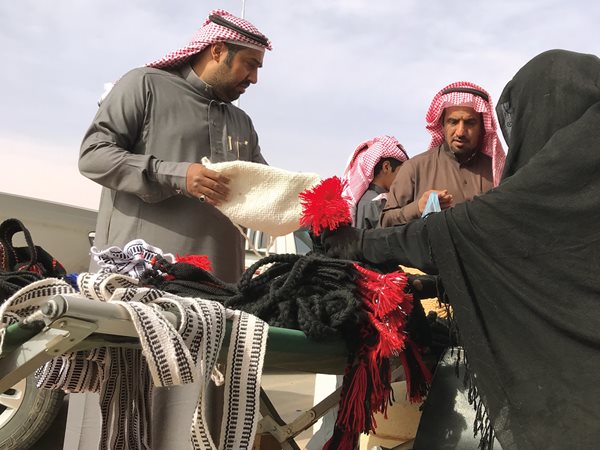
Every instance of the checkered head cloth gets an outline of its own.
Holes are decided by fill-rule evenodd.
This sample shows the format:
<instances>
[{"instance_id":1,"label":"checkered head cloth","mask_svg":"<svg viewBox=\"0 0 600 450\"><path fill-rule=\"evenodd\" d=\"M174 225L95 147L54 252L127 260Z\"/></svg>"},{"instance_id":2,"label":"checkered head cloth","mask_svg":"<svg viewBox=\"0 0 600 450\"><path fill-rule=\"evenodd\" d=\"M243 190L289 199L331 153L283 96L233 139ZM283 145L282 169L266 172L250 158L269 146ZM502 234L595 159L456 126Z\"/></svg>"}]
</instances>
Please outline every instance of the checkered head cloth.
<instances>
[{"instance_id":1,"label":"checkered head cloth","mask_svg":"<svg viewBox=\"0 0 600 450\"><path fill-rule=\"evenodd\" d=\"M184 47L169 53L163 57L146 65L147 66L161 69L177 67L212 44L219 42L229 42L248 47L259 49L265 49L272 50L271 41L257 29L254 25L247 21L237 17L224 10L217 9L210 12L209 16L188 44Z\"/></svg>"},{"instance_id":2,"label":"checkered head cloth","mask_svg":"<svg viewBox=\"0 0 600 450\"><path fill-rule=\"evenodd\" d=\"M382 135L363 142L356 148L350 157L343 175L342 179L344 187L342 195L350 205L353 217L356 205L374 178L374 166L383 158L394 158L402 162L406 161L408 157L404 149L394 136Z\"/></svg>"},{"instance_id":3,"label":"checkered head cloth","mask_svg":"<svg viewBox=\"0 0 600 450\"><path fill-rule=\"evenodd\" d=\"M494 107L489 93L478 85L470 82L461 81L450 84L437 93L433 99L426 115L426 128L433 135L429 146L429 150L442 144L445 140L442 125L440 119L445 108L453 106L467 106L482 114L485 133L481 152L492 158L493 183L496 187L500 180L505 160L505 154L497 134L497 124L494 114Z\"/></svg>"}]
</instances>

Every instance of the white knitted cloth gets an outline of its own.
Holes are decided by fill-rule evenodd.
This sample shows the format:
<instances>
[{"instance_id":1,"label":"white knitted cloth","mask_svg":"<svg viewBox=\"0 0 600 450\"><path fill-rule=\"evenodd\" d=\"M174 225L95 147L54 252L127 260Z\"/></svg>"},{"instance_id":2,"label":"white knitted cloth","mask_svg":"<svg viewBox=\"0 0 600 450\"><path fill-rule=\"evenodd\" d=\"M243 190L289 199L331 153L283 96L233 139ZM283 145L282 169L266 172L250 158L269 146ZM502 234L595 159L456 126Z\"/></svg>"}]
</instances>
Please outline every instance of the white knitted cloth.
<instances>
[{"instance_id":1,"label":"white knitted cloth","mask_svg":"<svg viewBox=\"0 0 600 450\"><path fill-rule=\"evenodd\" d=\"M202 386L194 416L190 418L190 439L194 450L248 449L252 447L257 426L260 385L268 328L265 322L247 313L226 309L217 302L194 298L181 297L154 289L137 287L137 279L123 275L106 273L83 273L78 276L79 293L63 280L47 278L24 287L7 300L0 308L0 322L5 325L14 323L36 311L52 297L59 294L80 295L83 299L121 304L129 313L140 339L141 350L110 347L65 354L53 359L37 371L38 386L47 389L61 389L73 392L99 392L102 423L99 450L152 450L149 426L153 386L169 386L199 381ZM233 321L225 377L225 402L219 443L215 442L205 426L208 406L205 401L205 394L223 342L226 318ZM162 311L177 312L181 319L178 330L162 316ZM0 349L3 344L5 328L0 328Z\"/></svg>"},{"instance_id":2,"label":"white knitted cloth","mask_svg":"<svg viewBox=\"0 0 600 450\"><path fill-rule=\"evenodd\" d=\"M272 236L282 236L298 229L302 210L299 195L302 191L313 187L321 181L319 175L312 173L293 172L261 164L244 161L236 161L216 163L212 164L204 157L201 164L230 178L230 196L228 201L216 207L235 224L248 228L265 232Z\"/></svg>"}]
</instances>

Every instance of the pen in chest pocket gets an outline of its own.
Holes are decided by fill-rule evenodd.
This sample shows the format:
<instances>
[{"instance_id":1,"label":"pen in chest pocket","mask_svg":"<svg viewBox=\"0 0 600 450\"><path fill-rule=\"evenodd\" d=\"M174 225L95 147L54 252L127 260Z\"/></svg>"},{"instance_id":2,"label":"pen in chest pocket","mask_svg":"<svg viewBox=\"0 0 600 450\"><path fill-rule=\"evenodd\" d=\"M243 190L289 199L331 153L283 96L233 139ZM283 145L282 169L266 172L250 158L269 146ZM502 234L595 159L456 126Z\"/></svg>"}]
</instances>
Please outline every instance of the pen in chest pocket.
<instances>
[{"instance_id":1,"label":"pen in chest pocket","mask_svg":"<svg viewBox=\"0 0 600 450\"><path fill-rule=\"evenodd\" d=\"M245 148L243 147L248 145L248 141L247 140L241 141L243 140L236 139L234 140L231 135L228 135L228 145L229 151L234 151L234 146L235 148L238 160L240 157L240 147Z\"/></svg>"}]
</instances>

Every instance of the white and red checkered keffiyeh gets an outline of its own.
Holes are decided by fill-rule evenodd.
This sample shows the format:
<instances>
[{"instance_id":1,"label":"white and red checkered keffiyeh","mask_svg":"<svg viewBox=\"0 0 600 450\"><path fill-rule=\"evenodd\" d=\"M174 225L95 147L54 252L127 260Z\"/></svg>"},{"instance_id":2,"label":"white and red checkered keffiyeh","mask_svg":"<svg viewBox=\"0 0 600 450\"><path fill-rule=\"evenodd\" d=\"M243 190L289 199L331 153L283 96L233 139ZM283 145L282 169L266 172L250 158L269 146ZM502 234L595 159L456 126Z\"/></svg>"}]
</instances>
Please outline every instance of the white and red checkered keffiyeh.
<instances>
[{"instance_id":1,"label":"white and red checkered keffiyeh","mask_svg":"<svg viewBox=\"0 0 600 450\"><path fill-rule=\"evenodd\" d=\"M344 186L342 194L345 199L349 204L351 209L353 220L354 220L356 205L368 188L374 177L374 168L379 161L383 158L394 158L402 162L406 161L408 157L404 149L395 137L391 136L383 135L365 141L356 148L350 157L343 175L342 180Z\"/></svg>"},{"instance_id":2,"label":"white and red checkered keffiyeh","mask_svg":"<svg viewBox=\"0 0 600 450\"><path fill-rule=\"evenodd\" d=\"M497 134L497 124L494 114L494 107L489 93L478 85L470 82L461 81L452 83L438 92L432 101L426 115L426 128L433 135L428 150L437 147L443 143L445 139L442 124L440 119L445 108L455 106L467 106L482 114L485 133L481 152L492 159L493 185L497 186L500 180L505 160L505 153ZM453 92L443 93L450 89L460 89L480 91L487 97L487 102L483 97L471 92Z\"/></svg>"},{"instance_id":3,"label":"white and red checkered keffiyeh","mask_svg":"<svg viewBox=\"0 0 600 450\"><path fill-rule=\"evenodd\" d=\"M271 42L252 24L246 20L239 18L224 10L217 9L210 12L209 16L187 45L177 50L170 52L163 57L148 64L145 66L162 69L177 67L212 44L219 42L229 42L248 47L259 49L265 49L272 50ZM248 33L246 36L240 32L212 21L210 17L214 15L221 17L228 22ZM251 37L252 34L257 35L264 39L260 42Z\"/></svg>"}]
</instances>

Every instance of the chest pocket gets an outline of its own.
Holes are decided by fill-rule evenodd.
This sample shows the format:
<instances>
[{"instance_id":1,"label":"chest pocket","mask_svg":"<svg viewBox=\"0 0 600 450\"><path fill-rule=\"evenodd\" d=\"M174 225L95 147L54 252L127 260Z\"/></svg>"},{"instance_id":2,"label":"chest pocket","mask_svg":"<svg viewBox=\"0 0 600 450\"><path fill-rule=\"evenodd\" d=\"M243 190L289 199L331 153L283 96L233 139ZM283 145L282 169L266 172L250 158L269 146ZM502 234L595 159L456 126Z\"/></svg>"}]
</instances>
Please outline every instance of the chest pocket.
<instances>
[{"instance_id":1,"label":"chest pocket","mask_svg":"<svg viewBox=\"0 0 600 450\"><path fill-rule=\"evenodd\" d=\"M236 135L226 135L224 138L225 142L223 142L223 152L225 155L225 161L239 160L250 161L252 154L250 147L250 141L247 137Z\"/></svg>"}]
</instances>

